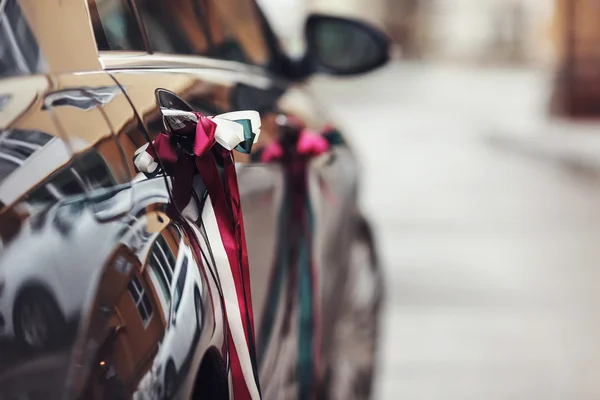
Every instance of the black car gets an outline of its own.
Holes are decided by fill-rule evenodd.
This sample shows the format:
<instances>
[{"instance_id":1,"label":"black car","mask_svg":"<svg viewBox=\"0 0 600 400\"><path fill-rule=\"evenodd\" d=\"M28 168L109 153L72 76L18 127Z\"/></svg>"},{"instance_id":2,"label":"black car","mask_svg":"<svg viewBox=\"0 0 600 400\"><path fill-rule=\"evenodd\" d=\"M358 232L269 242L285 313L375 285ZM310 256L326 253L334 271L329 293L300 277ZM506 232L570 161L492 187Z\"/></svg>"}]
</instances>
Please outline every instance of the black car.
<instances>
[{"instance_id":1,"label":"black car","mask_svg":"<svg viewBox=\"0 0 600 400\"><path fill-rule=\"evenodd\" d=\"M307 53L300 61L286 57L254 0L0 0L0 399L113 399L204 398L209 399L368 398L371 390L382 285L371 232L357 205L357 164L342 135L304 91L301 83L314 72L349 75L364 73L387 63L389 42L381 32L358 21L313 14L306 24ZM213 195L201 168L193 181L192 212L177 205L178 175L158 157L151 170L139 167L140 152L157 147L158 138L191 122L224 119L239 110L258 111L261 119L251 121L260 140L239 144L234 166L228 153L207 150L216 161L216 177L232 171L238 179L224 184L225 195L219 203ZM250 276L243 307L231 302L241 298L223 258L226 240L219 236L220 222L211 218L226 204L235 215L235 190L239 190L243 219L232 216L241 274ZM182 152L187 144L173 141ZM246 328L240 335L235 324Z\"/></svg>"}]
</instances>

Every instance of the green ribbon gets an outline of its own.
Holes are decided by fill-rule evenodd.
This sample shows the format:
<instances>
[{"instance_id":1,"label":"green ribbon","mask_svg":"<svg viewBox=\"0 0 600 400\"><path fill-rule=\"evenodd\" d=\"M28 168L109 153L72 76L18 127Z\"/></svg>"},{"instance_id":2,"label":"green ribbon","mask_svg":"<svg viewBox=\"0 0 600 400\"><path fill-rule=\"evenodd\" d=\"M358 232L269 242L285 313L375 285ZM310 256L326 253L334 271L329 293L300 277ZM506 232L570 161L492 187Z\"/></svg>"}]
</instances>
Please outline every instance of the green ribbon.
<instances>
[{"instance_id":1,"label":"green ribbon","mask_svg":"<svg viewBox=\"0 0 600 400\"><path fill-rule=\"evenodd\" d=\"M244 130L244 140L234 148L241 153L250 154L251 152L253 143L256 136L252 131L251 119L242 119L234 121L243 126Z\"/></svg>"}]
</instances>

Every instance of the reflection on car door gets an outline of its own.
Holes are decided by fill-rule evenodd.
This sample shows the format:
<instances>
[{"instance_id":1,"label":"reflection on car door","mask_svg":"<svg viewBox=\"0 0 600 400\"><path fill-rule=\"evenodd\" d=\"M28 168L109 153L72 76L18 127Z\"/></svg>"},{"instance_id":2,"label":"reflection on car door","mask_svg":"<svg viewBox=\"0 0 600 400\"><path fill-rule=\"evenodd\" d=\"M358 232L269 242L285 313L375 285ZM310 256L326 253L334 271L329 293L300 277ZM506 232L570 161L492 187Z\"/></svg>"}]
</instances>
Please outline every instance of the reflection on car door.
<instances>
[{"instance_id":1,"label":"reflection on car door","mask_svg":"<svg viewBox=\"0 0 600 400\"><path fill-rule=\"evenodd\" d=\"M187 241L177 223L161 213L161 222L152 220L147 213L147 224L138 224L139 231L131 232L131 236L143 236L147 238L136 246L134 242L125 239L115 253L111 266L104 269L96 296L91 302L92 318L84 334L84 346L87 350L83 364L92 366L83 377L83 383L78 392L80 398L98 398L99 394L113 398L118 391L125 393L127 398L135 393L144 398L160 398L166 386L170 385L169 395L178 392L177 384L184 385L191 375L188 370L182 368L183 361L190 359L195 355L201 334L188 339L185 332L188 325L195 329L194 321L178 320L180 327L172 324L172 311L177 303L177 274L181 267L175 267L176 258L188 260L186 264L191 269L196 263L192 263L193 257L185 251ZM176 380L168 373L172 365L176 365L178 375ZM196 283L200 288L207 283L200 278ZM162 275L166 271L176 272L170 277ZM173 285L172 289L165 290L165 285Z\"/></svg>"},{"instance_id":2,"label":"reflection on car door","mask_svg":"<svg viewBox=\"0 0 600 400\"><path fill-rule=\"evenodd\" d=\"M172 332L171 344L173 347L173 358L178 369L185 360L193 341L196 328L196 322L193 303L195 298L192 293L185 292L188 270L189 258L186 252L182 252L180 259L176 268L176 277L173 287L173 299L169 321L169 328Z\"/></svg>"},{"instance_id":3,"label":"reflection on car door","mask_svg":"<svg viewBox=\"0 0 600 400\"><path fill-rule=\"evenodd\" d=\"M177 293L178 273L175 260L187 258L181 251L186 240L182 230L165 213L169 199L166 182L162 176L149 179L135 179L131 155L145 140L140 140L137 119L120 89L108 75L103 75L108 84L91 91L88 87L83 91L74 83L47 96L46 106L54 118L59 132L76 161L93 150L102 155L111 169L98 174L112 177L106 185L100 185L85 175L76 177L84 189L85 203L94 218L96 229L87 227L79 232L78 249L73 252L81 259L85 259L89 269L88 280L97 281L97 289L88 292L90 297L79 302L90 307L83 311L89 322L83 329L82 350L76 364L90 366L87 370L77 371L81 385L76 392L84 398L113 398L130 397L149 374L155 364L161 365L163 356L168 360L184 360L187 355L177 354L181 345L185 343L186 352L193 356L196 342L189 338L186 329L197 325L181 320L179 330L182 336L178 338L175 320L169 321L169 314ZM89 111L97 111L108 128L103 135L96 133L94 115ZM172 379L159 374L153 377L158 380L156 391L168 381L170 390L176 390ZM175 336L170 345L167 339L170 335ZM109 91L108 81L114 84ZM125 101L118 107L117 101ZM77 77L68 77L72 82ZM204 286L199 280L197 286Z\"/></svg>"},{"instance_id":4,"label":"reflection on car door","mask_svg":"<svg viewBox=\"0 0 600 400\"><path fill-rule=\"evenodd\" d=\"M10 397L36 396L42 385L48 397L61 399L64 387L50 386L50 381L65 382L72 363L65 361L53 368L34 362L60 350L61 357L69 357L79 341L74 332L80 321L87 321L88 302L95 296L98 281L106 268L118 267L122 271L132 271L130 258L120 256L121 240L136 220L144 216L145 206L169 201L164 181L157 187L140 186L138 202L134 202L132 183L132 168L123 156L123 149L140 145L135 143L137 124L133 111L121 90L105 72L81 75L61 75L23 79L22 88L29 89L32 83L39 82L27 108L14 118L10 128L1 131L0 150L9 160L0 184L3 214L10 212L19 216L19 220L10 222L12 232L3 232L3 248L0 254L3 294L0 304L3 335L22 346L13 345L8 354L4 347L0 351L4 372L31 361L36 365L35 372L30 371L15 375L12 380L0 378L0 392ZM35 376L30 385L14 384L24 381L27 376ZM19 86L7 81L8 94ZM144 204L140 212L133 208L134 203ZM148 306L140 295L137 306Z\"/></svg>"}]
</instances>

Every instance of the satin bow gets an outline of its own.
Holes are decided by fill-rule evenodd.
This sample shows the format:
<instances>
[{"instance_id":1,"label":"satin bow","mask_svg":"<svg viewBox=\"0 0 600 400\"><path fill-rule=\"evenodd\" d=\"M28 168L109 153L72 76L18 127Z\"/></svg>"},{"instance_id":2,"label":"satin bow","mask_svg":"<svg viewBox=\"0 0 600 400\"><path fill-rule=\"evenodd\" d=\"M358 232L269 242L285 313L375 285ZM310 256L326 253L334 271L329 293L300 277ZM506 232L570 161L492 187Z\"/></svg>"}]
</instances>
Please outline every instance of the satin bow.
<instances>
[{"instance_id":1,"label":"satin bow","mask_svg":"<svg viewBox=\"0 0 600 400\"><path fill-rule=\"evenodd\" d=\"M173 202L176 210L171 209L171 213L185 215L183 211L190 204L195 204L193 181L195 174L200 176L206 188L216 219L222 244L227 256L232 279L232 291L222 301L225 306L225 317L228 329L233 391L236 399L255 400L260 397L256 359L253 318L248 260L240 198L235 167L231 151L235 149L248 153L260 134L260 115L254 111L238 111L207 118L198 112L186 115L197 122L195 126L187 126L173 132L159 134L152 146L146 145L136 152L134 162L137 169L149 175L155 175L163 167L165 173L173 178ZM244 373L248 364L240 361L240 350L246 353L252 364L250 373ZM200 245L193 240L194 235L190 235L198 260L202 260ZM238 318L228 318L239 312L242 324L237 323ZM167 117L169 110L162 110ZM223 265L216 265L218 270Z\"/></svg>"},{"instance_id":2,"label":"satin bow","mask_svg":"<svg viewBox=\"0 0 600 400\"><path fill-rule=\"evenodd\" d=\"M313 252L314 220L309 192L308 175L308 164L311 159L328 151L331 146L328 140L319 134L306 130L301 131L291 147L278 142L273 143L263 149L259 157L262 162L281 162L286 175L286 189L279 216L279 239L275 263L271 273L267 303L262 317L258 350L259 363L264 362L265 352L273 335L287 335L291 325L291 318L294 301L298 303L298 346L296 366L298 385L298 398L303 399L315 398L320 374L320 314L318 284L318 272ZM280 333L275 333L275 318L277 307L283 301L286 310ZM322 192L327 198L329 192L319 175ZM289 288L284 300L284 284Z\"/></svg>"},{"instance_id":3,"label":"satin bow","mask_svg":"<svg viewBox=\"0 0 600 400\"><path fill-rule=\"evenodd\" d=\"M329 142L323 137L317 133L306 130L304 130L300 133L296 143L294 154L297 155L306 157L317 156L324 153L329 150L330 146ZM275 142L264 148L260 156L260 160L265 163L284 159L284 150L280 142Z\"/></svg>"},{"instance_id":4,"label":"satin bow","mask_svg":"<svg viewBox=\"0 0 600 400\"><path fill-rule=\"evenodd\" d=\"M153 146L145 145L136 151L134 157L134 164L137 170L151 176L156 175L160 170L158 161L161 161L166 173L174 178L174 197L175 205L180 212L187 206L191 199L193 190L192 183L196 170L194 160L191 156L199 157L208 152L217 142L223 150L230 151L234 149L244 153L250 153L253 144L257 142L260 135L261 120L258 111L238 111L221 114L213 117L208 117L198 113L186 113L188 117L198 120L194 132L188 128L166 133L160 133L153 142ZM162 112L166 116L183 114L180 112L167 109Z\"/></svg>"}]
</instances>

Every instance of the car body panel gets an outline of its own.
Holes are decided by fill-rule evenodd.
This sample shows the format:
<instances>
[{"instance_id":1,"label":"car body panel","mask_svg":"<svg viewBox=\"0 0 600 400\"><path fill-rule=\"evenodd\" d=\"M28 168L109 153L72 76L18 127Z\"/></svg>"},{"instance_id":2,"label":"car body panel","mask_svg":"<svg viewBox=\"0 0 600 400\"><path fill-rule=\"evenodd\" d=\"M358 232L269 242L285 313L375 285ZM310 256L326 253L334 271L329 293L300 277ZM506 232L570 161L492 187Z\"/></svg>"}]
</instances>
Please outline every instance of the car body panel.
<instances>
[{"instance_id":1,"label":"car body panel","mask_svg":"<svg viewBox=\"0 0 600 400\"><path fill-rule=\"evenodd\" d=\"M341 146L331 152L312 161L309 167L312 178L312 202L316 220L314 251L315 262L319 265L321 277L317 280L325 285L320 292L324 321L335 321L339 301L334 294L342 291L346 278L348 261L346 248L350 248L357 211L355 188L357 177L356 162L352 154L346 146ZM128 67L121 69L114 63L109 73L122 85L148 130L150 137L154 137L164 129L157 103L152 102L156 88L165 89L173 92L197 111L212 115L240 109L236 105L236 90L241 85L255 97L269 97L268 93L283 93L282 88L264 74L252 75L247 71L243 74L235 70L204 68L191 68L187 60L177 62L173 58L168 68L137 69ZM274 263L273 257L277 254L279 213L282 207L285 178L285 168L279 164L249 163L245 156L236 154L238 177L246 230L255 320L260 322L269 299L269 279ZM276 128L272 122L277 112L286 112L292 114L302 109L297 103L286 98L284 102L272 95L276 100L260 113L263 120L262 134L255 148L267 146L278 138ZM263 387L277 393L286 386L284 378L278 381L272 378L274 365L265 365L260 374ZM280 350L273 350L277 357L278 371L287 371L294 368L297 356L294 352L282 357ZM325 345L334 339L334 324L324 324L322 333ZM273 349L286 345L273 338ZM280 341L295 342L293 338L287 336ZM261 336L260 327L256 325L257 335ZM332 346L323 346L325 351ZM318 116L313 116L312 120L318 120Z\"/></svg>"},{"instance_id":2,"label":"car body panel","mask_svg":"<svg viewBox=\"0 0 600 400\"><path fill-rule=\"evenodd\" d=\"M171 237L178 222L170 220L165 211L170 200L166 182L163 177L135 180L131 158L124 158L146 141L137 130L137 119L128 101L110 76L101 71L80 75L46 75L47 84L6 127L2 135L19 137L5 145L8 152L26 144L31 131L50 138L41 146L34 146L0 185L4 203L0 217L14 230L3 235L3 250L0 256L0 280L4 288L0 301L0 309L5 323L1 331L5 338L0 349L0 392L4 395L28 394L32 398L58 398L63 395L92 398L100 393L134 393L163 339L168 314L160 303L159 286L152 278L154 266L148 246L162 237ZM14 325L21 297L35 289L41 291L57 306L55 311L66 326L52 327L66 336L56 343L35 344L34 351L18 347L19 331ZM205 351L209 347L222 348L223 331L216 328L214 310L220 312L219 297L206 294L211 290L202 289L200 295L205 325L186 351L194 355L202 338ZM189 269L197 288L211 287L200 263L191 259ZM98 385L98 378L106 383L107 375L120 375L122 383ZM19 384L12 371L24 369L19 377L33 379L35 384ZM0 84L0 91L14 98L8 89L20 87L4 80ZM95 94L112 87L118 88L102 103ZM171 250L177 257L181 249L190 259L189 244L173 246ZM139 284L137 293L131 288L133 278ZM180 232L182 244L189 240Z\"/></svg>"}]
</instances>

